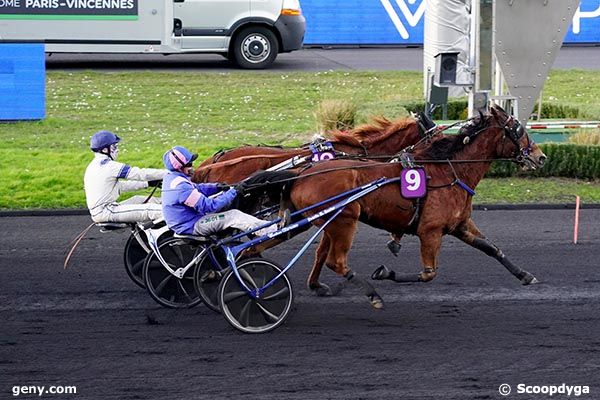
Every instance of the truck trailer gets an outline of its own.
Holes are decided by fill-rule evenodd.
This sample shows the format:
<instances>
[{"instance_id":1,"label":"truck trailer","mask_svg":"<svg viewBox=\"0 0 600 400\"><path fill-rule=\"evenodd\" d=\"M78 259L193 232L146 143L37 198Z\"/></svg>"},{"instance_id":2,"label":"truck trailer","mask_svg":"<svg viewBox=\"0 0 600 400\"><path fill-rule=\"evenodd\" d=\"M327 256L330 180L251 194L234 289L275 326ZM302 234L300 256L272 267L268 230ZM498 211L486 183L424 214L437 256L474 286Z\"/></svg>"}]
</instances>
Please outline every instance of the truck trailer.
<instances>
[{"instance_id":1,"label":"truck trailer","mask_svg":"<svg viewBox=\"0 0 600 400\"><path fill-rule=\"evenodd\" d=\"M279 53L293 51L302 48L305 31L305 20L298 0L0 0L0 43L22 42L26 43L39 42L44 43L46 53L147 53L170 54L193 53L214 53L223 55L242 68L253 69L267 68L271 65Z\"/></svg>"}]
</instances>

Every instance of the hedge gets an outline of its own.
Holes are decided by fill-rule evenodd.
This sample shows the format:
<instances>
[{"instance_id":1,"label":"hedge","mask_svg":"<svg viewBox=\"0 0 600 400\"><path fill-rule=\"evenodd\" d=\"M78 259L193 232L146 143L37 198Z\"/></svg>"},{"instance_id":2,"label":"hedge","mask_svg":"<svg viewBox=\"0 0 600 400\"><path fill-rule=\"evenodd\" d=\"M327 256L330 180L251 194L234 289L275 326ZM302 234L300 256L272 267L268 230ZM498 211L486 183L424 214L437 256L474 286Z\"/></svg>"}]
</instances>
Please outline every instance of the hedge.
<instances>
[{"instance_id":1,"label":"hedge","mask_svg":"<svg viewBox=\"0 0 600 400\"><path fill-rule=\"evenodd\" d=\"M600 179L600 146L588 146L573 144L544 143L539 145L548 158L543 168L533 172L526 172L526 174L541 177L561 177L587 179ZM495 162L486 176L491 177L505 177L525 174L518 166L513 163L503 162Z\"/></svg>"},{"instance_id":2,"label":"hedge","mask_svg":"<svg viewBox=\"0 0 600 400\"><path fill-rule=\"evenodd\" d=\"M594 119L594 117L588 113L575 107L564 105L549 103L543 103L542 108L542 118L563 119ZM458 99L460 100L450 100L447 105L447 119L452 120L463 120L467 118L468 112L468 100ZM410 102L401 105L408 111L416 113L424 110L424 102ZM442 108L438 107L432 114L434 120L442 119ZM533 115L537 115L537 103L533 111Z\"/></svg>"}]
</instances>

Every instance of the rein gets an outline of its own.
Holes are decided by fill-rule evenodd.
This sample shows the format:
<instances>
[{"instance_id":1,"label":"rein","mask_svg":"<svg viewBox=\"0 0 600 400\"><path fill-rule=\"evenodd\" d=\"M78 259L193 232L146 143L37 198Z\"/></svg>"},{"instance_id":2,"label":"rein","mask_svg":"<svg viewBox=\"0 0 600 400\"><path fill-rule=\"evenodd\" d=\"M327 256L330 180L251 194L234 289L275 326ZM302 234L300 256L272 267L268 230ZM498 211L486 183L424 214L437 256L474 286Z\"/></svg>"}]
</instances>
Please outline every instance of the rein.
<instances>
[{"instance_id":1,"label":"rein","mask_svg":"<svg viewBox=\"0 0 600 400\"><path fill-rule=\"evenodd\" d=\"M240 157L229 160L223 161L218 162L201 167L197 168L196 171L201 171L210 170L213 168L218 168L237 164L244 161L255 159L263 159L280 158L284 155L274 155L256 154L258 155L244 156Z\"/></svg>"},{"instance_id":2,"label":"rein","mask_svg":"<svg viewBox=\"0 0 600 400\"><path fill-rule=\"evenodd\" d=\"M75 237L71 240L70 245L71 243L73 244L65 259L63 266L64 269L67 269L68 263L74 252L77 247L81 241L93 226L95 226L95 223L92 223L87 227Z\"/></svg>"},{"instance_id":3,"label":"rein","mask_svg":"<svg viewBox=\"0 0 600 400\"><path fill-rule=\"evenodd\" d=\"M158 187L159 186L154 186L154 187L150 193L147 197L143 202L142 204L146 204L152 198Z\"/></svg>"},{"instance_id":4,"label":"rein","mask_svg":"<svg viewBox=\"0 0 600 400\"><path fill-rule=\"evenodd\" d=\"M199 171L203 171L210 170L214 168L219 168L234 165L248 160L259 159L270 159L279 158L285 155L280 154L278 155L261 154L257 154L255 155L238 157L230 160L215 162L196 169L195 172ZM308 146L311 144L305 144L300 149L296 148L292 148L289 150L308 150ZM368 151L366 147L361 143L360 144L364 153L363 157L368 156ZM341 152L336 153L346 156L348 154ZM339 142L331 141L332 145Z\"/></svg>"},{"instance_id":5,"label":"rein","mask_svg":"<svg viewBox=\"0 0 600 400\"><path fill-rule=\"evenodd\" d=\"M362 166L342 167L336 167L313 172L308 174L284 179L261 183L249 184L245 185L248 190L253 190L261 187L280 183L284 183L330 172L352 169L360 169L380 167L383 164L367 164ZM428 160L414 160L416 163L431 164L443 163L453 165L451 164L472 163L483 163L496 161L500 161L507 162L505 161L515 162L517 159L509 158L504 158L502 159L483 159L461 160L438 160L434 159ZM450 186L449 184L444 186Z\"/></svg>"},{"instance_id":6,"label":"rein","mask_svg":"<svg viewBox=\"0 0 600 400\"><path fill-rule=\"evenodd\" d=\"M487 158L462 160L416 159L413 162L420 164L449 164L454 174L455 180L449 184L438 186L431 186L432 189L458 185L470 194L475 192L458 178L452 164L489 163L494 161L509 162L518 162L522 160L521 152L520 150L514 158ZM379 164L369 164L350 167L340 167L325 169L304 175L268 182L251 184L247 186L247 190L253 190L265 186L280 183L292 182L300 179L335 171L339 171L351 169L358 169L379 167ZM419 144L439 133L454 126L467 123L475 118L471 118L465 121L459 121L445 127L433 133L432 135L424 137L416 143L410 146L398 153L392 156L370 156L368 157L356 155L347 155L345 159L363 159L395 158L404 152L412 150ZM491 127L485 127L475 132L471 137ZM498 127L505 129L506 125Z\"/></svg>"},{"instance_id":7,"label":"rein","mask_svg":"<svg viewBox=\"0 0 600 400\"><path fill-rule=\"evenodd\" d=\"M505 162L522 162L524 158L528 156L530 150L533 143L528 136L528 146L524 149L517 143L525 132L518 120L509 128L508 123L516 120L511 116L504 123L504 125L498 127L503 129L505 134L519 149L513 158L475 159L458 160L440 159L415 159L414 162L421 164L449 164L454 174L455 180L449 184L438 186L431 186L431 188L438 188L458 185L472 195L474 191L461 181L458 177L452 164L487 163L496 161ZM338 159L356 159L363 160L392 159L398 158L400 154L413 151L419 145L427 141L446 130L456 126L466 124L476 119L476 116L463 121L459 121L436 130L428 129L419 141L396 154L392 155L381 155L377 156L359 155L352 155L346 154ZM346 170L350 168L346 167L337 167L313 172L308 174L284 179L261 183L250 184L246 186L247 190L253 190L264 186L295 181L304 178L335 171ZM236 164L249 159L282 157L279 155L255 155L253 156L246 156L227 161L220 162L199 168L199 170L209 169L214 166L223 166ZM379 164L367 164L369 165L354 166L349 169L358 169L379 167ZM486 126L466 137L471 138L491 127Z\"/></svg>"}]
</instances>

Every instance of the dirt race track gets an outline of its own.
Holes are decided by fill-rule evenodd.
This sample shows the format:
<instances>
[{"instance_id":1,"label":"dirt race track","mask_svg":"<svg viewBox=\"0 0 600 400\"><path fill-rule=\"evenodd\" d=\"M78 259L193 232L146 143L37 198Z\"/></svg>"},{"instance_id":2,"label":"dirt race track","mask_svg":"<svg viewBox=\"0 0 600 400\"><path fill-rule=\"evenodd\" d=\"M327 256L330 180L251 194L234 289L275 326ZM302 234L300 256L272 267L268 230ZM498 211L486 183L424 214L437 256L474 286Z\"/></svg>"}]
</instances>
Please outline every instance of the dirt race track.
<instances>
[{"instance_id":1,"label":"dirt race track","mask_svg":"<svg viewBox=\"0 0 600 400\"><path fill-rule=\"evenodd\" d=\"M551 398L543 394L517 394L517 385L588 385L591 393L578 398L600 399L600 210L583 210L579 245L571 244L573 210L476 211L473 220L511 259L534 274L542 283L525 288L494 260L448 237L443 244L438 278L431 283L402 285L386 282L374 282L387 304L383 311L374 311L360 293L350 287L337 298L316 298L307 291L304 284L312 258L311 250L289 274L294 286L295 305L291 316L281 328L264 335L245 335L233 330L223 317L202 306L186 310L170 310L159 307L146 293L129 282L122 265L122 249L127 235L118 233L101 234L94 229L82 244L66 272L61 267L68 241L89 223L89 216L0 217L0 321L0 399L13 398L11 388L17 385L76 385L77 395L48 395L44 398L127 399L499 399L498 385L508 383L514 390L507 398L526 399ZM408 237L397 260L385 249L386 234L361 225L351 257L351 268L365 276L382 263L404 272L419 271L418 240ZM266 255L283 263L303 241L297 238ZM339 279L327 270L323 281L334 283Z\"/></svg>"}]
</instances>

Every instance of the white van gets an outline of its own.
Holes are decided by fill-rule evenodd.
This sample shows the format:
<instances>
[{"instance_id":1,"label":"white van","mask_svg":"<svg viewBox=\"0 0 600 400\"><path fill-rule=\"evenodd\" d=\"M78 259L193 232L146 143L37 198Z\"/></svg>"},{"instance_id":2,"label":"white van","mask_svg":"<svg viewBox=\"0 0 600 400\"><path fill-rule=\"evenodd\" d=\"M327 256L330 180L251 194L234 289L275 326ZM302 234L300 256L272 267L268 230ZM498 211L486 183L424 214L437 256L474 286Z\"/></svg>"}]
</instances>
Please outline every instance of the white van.
<instances>
[{"instance_id":1,"label":"white van","mask_svg":"<svg viewBox=\"0 0 600 400\"><path fill-rule=\"evenodd\" d=\"M47 53L217 53L225 56L243 68L257 69L269 67L280 52L289 52L301 48L305 31L305 20L298 0L0 0L0 42L44 42Z\"/></svg>"}]
</instances>

